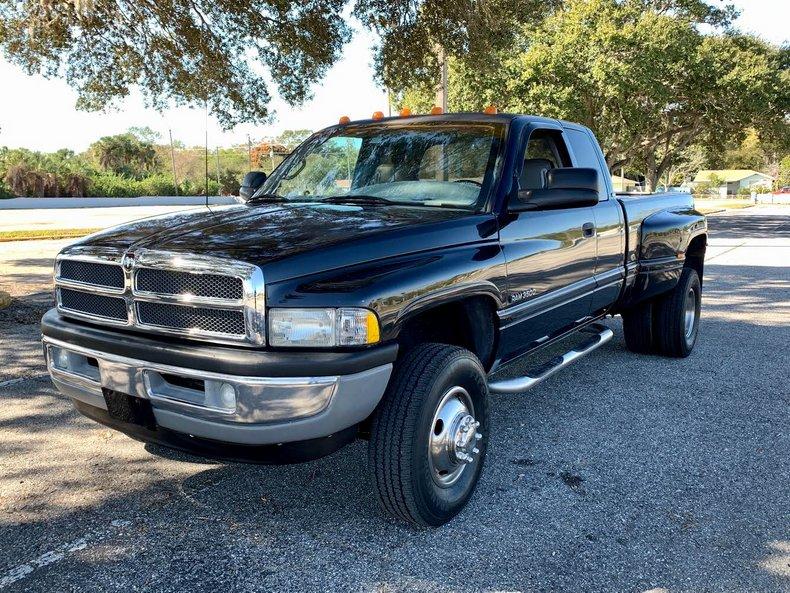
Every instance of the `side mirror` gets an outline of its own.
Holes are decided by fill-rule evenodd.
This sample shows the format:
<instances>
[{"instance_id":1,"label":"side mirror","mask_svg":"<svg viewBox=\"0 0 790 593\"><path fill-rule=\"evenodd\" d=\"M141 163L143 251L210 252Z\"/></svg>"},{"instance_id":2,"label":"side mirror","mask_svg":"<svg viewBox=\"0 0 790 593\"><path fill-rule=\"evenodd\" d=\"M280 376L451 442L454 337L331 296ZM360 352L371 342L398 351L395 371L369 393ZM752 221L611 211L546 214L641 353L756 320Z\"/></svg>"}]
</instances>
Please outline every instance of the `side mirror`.
<instances>
[{"instance_id":1,"label":"side mirror","mask_svg":"<svg viewBox=\"0 0 790 593\"><path fill-rule=\"evenodd\" d=\"M265 173L261 171L249 171L244 177L240 187L239 194L242 199L247 200L263 185L267 177Z\"/></svg>"},{"instance_id":2,"label":"side mirror","mask_svg":"<svg viewBox=\"0 0 790 593\"><path fill-rule=\"evenodd\" d=\"M598 171L593 168L559 168L549 170L546 175L546 187L540 189L520 190L516 199L509 204L509 211L516 212L522 211L594 206L599 201L598 182Z\"/></svg>"}]
</instances>

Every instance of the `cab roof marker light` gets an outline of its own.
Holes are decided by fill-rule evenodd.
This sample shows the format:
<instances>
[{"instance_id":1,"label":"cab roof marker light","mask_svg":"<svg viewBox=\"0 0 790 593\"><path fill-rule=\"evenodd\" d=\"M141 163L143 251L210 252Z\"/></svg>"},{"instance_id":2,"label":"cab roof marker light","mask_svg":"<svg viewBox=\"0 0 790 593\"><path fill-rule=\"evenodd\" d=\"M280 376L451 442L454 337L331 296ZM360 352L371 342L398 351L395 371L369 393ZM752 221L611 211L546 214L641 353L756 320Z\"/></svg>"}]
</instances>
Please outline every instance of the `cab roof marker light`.
<instances>
[{"instance_id":1,"label":"cab roof marker light","mask_svg":"<svg viewBox=\"0 0 790 593\"><path fill-rule=\"evenodd\" d=\"M349 124L351 120L350 120L349 116L345 115L344 115L339 118L339 125L345 125Z\"/></svg>"},{"instance_id":2,"label":"cab roof marker light","mask_svg":"<svg viewBox=\"0 0 790 593\"><path fill-rule=\"evenodd\" d=\"M372 119L378 121L376 120L380 120L384 118L384 115L382 111L375 111L372 115Z\"/></svg>"},{"instance_id":3,"label":"cab roof marker light","mask_svg":"<svg viewBox=\"0 0 790 593\"><path fill-rule=\"evenodd\" d=\"M403 107L400 111L399 113L400 117L408 117L412 115L412 110L408 107Z\"/></svg>"},{"instance_id":4,"label":"cab roof marker light","mask_svg":"<svg viewBox=\"0 0 790 593\"><path fill-rule=\"evenodd\" d=\"M443 114L443 109L439 106L434 106L430 111L431 116L432 115L439 115Z\"/></svg>"},{"instance_id":5,"label":"cab roof marker light","mask_svg":"<svg viewBox=\"0 0 790 593\"><path fill-rule=\"evenodd\" d=\"M496 106L492 104L491 104L486 107L485 106L484 112L485 114L494 115L498 113L498 110Z\"/></svg>"}]
</instances>

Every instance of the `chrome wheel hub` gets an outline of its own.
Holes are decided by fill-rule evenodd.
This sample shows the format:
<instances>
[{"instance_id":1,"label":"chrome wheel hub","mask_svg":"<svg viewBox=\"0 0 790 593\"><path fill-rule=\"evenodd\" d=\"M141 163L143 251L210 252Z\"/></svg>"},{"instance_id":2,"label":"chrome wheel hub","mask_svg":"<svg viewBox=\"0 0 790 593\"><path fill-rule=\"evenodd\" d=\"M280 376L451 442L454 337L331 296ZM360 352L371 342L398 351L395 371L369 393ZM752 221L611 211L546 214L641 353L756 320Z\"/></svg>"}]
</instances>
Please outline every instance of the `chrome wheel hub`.
<instances>
[{"instance_id":1,"label":"chrome wheel hub","mask_svg":"<svg viewBox=\"0 0 790 593\"><path fill-rule=\"evenodd\" d=\"M692 337L694 330L697 312L696 301L696 292L691 288L686 295L685 304L685 314L684 321L685 337L688 341Z\"/></svg>"},{"instance_id":2,"label":"chrome wheel hub","mask_svg":"<svg viewBox=\"0 0 790 593\"><path fill-rule=\"evenodd\" d=\"M467 466L476 460L479 450L475 444L483 437L478 431L480 424L474 417L474 409L468 392L460 386L452 387L443 397L434 415L429 436L428 450L430 467L433 479L440 487L449 487L459 479Z\"/></svg>"}]
</instances>

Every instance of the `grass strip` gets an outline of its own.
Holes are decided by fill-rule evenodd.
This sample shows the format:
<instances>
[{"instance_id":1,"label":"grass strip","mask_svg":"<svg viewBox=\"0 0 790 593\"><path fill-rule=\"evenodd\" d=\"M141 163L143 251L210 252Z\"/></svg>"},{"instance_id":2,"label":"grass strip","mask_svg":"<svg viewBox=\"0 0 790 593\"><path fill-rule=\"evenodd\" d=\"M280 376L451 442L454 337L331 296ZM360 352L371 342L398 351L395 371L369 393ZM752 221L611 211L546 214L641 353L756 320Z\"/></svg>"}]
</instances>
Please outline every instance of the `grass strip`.
<instances>
[{"instance_id":1,"label":"grass strip","mask_svg":"<svg viewBox=\"0 0 790 593\"><path fill-rule=\"evenodd\" d=\"M5 231L0 231L0 242L18 241L27 240L55 239L76 238L84 236L103 229L99 228L85 228L83 229L51 229L29 230Z\"/></svg>"}]
</instances>

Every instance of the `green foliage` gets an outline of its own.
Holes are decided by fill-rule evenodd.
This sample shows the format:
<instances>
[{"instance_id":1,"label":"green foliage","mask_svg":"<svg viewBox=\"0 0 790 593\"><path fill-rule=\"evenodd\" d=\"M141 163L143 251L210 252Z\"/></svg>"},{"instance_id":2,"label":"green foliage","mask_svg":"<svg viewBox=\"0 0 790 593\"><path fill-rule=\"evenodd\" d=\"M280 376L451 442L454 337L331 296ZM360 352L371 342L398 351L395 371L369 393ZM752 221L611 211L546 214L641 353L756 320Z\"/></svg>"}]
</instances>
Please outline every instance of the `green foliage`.
<instances>
[{"instance_id":1,"label":"green foliage","mask_svg":"<svg viewBox=\"0 0 790 593\"><path fill-rule=\"evenodd\" d=\"M92 151L80 155L68 150L61 150L51 153L45 153L21 149L0 148L0 197L76 197L93 196L126 197L168 195L175 195L176 191L171 172L157 171L137 179L100 168L94 160ZM205 191L205 173L204 154L200 151L200 174L193 177L182 177L178 190L178 195L203 195ZM237 192L241 173L236 169L225 171L221 178L225 193ZM220 185L213 177L209 182L209 192L215 196L220 190ZM228 149L236 159L239 152Z\"/></svg>"},{"instance_id":2,"label":"green foliage","mask_svg":"<svg viewBox=\"0 0 790 593\"><path fill-rule=\"evenodd\" d=\"M783 157L781 161L779 167L779 172L776 183L777 187L782 188L780 187L790 186L790 154Z\"/></svg>"},{"instance_id":3,"label":"green foliage","mask_svg":"<svg viewBox=\"0 0 790 593\"><path fill-rule=\"evenodd\" d=\"M117 135L102 137L90 146L89 153L97 165L103 170L118 175L138 179L157 172L161 170L162 163L153 144L147 141L141 140L131 132Z\"/></svg>"},{"instance_id":4,"label":"green foliage","mask_svg":"<svg viewBox=\"0 0 790 593\"><path fill-rule=\"evenodd\" d=\"M313 82L322 77L339 56L343 45L350 37L350 29L343 14L345 0L218 2L210 0L174 0L167 2L128 0L55 1L29 0L0 0L0 50L6 58L22 66L27 72L62 77L79 92L78 107L90 110L103 109L128 95L131 87L139 87L148 103L159 109L170 103L206 104L226 129L240 122L263 122L269 117L270 92L260 68L267 70L283 98L293 105L308 99Z\"/></svg>"},{"instance_id":5,"label":"green foliage","mask_svg":"<svg viewBox=\"0 0 790 593\"><path fill-rule=\"evenodd\" d=\"M696 183L692 188L693 195L697 196L706 197L710 197L714 195L718 195L718 187L708 182Z\"/></svg>"},{"instance_id":6,"label":"green foliage","mask_svg":"<svg viewBox=\"0 0 790 593\"><path fill-rule=\"evenodd\" d=\"M53 153L43 153L22 149L13 149L1 148L0 153L0 178L4 187L3 191L13 195L32 196L50 196L67 195L82 196L86 194L90 167L82 157L69 150L60 150Z\"/></svg>"},{"instance_id":7,"label":"green foliage","mask_svg":"<svg viewBox=\"0 0 790 593\"><path fill-rule=\"evenodd\" d=\"M290 151L294 149L313 133L311 129L298 129L296 130L285 130L278 136L274 139L274 143L279 144L285 147Z\"/></svg>"},{"instance_id":8,"label":"green foliage","mask_svg":"<svg viewBox=\"0 0 790 593\"><path fill-rule=\"evenodd\" d=\"M240 182L243 176L240 170L229 169L220 174L219 185L219 193L222 195L238 195L240 188Z\"/></svg>"},{"instance_id":9,"label":"green foliage","mask_svg":"<svg viewBox=\"0 0 790 593\"><path fill-rule=\"evenodd\" d=\"M725 24L732 14L711 9L705 2L632 0L571 0L537 25L524 27L512 48L491 57L491 68L471 68L461 60L451 61L449 100L451 110L480 110L491 101L505 111L532 113L584 123L596 132L612 171L624 167L644 172L648 186L653 188L688 146L699 144L717 152L734 139L740 140L746 128L751 127L767 137L786 135L790 87L787 50L773 47L753 37L731 33L700 33L700 23ZM429 95L430 87L416 85L405 94Z\"/></svg>"}]
</instances>

